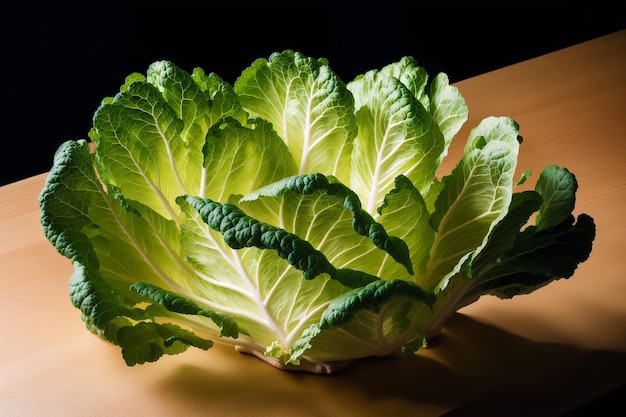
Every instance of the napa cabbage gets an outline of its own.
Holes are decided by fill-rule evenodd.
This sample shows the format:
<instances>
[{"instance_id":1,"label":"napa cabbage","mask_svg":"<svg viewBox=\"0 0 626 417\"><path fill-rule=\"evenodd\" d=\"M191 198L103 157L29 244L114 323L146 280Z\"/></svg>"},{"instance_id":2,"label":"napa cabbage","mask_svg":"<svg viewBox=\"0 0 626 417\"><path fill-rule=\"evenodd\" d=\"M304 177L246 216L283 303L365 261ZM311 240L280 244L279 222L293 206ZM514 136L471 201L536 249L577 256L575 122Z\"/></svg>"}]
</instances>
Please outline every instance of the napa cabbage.
<instances>
[{"instance_id":1,"label":"napa cabbage","mask_svg":"<svg viewBox=\"0 0 626 417\"><path fill-rule=\"evenodd\" d=\"M449 175L437 176L452 140L468 118L468 109L460 93L442 72L431 80L414 58L406 57L379 70L370 70L345 84L326 61L288 50L255 60L232 84L197 67L190 73L165 60L152 63L145 74L129 74L116 96L104 98L94 115L88 139L66 141L59 147L39 200L43 230L50 243L74 265L69 282L70 298L89 330L118 346L128 366L155 361L166 354L179 354L191 346L206 350L218 342L254 355L281 369L332 373L363 357L413 354L441 331L450 315L486 294L507 298L533 291L558 278L569 278L590 253L596 229L589 215L573 216L577 181L565 167L549 166L540 174L534 190L515 191L531 174L527 172L515 179L521 140L518 123L507 117L487 117L471 130L462 157Z\"/></svg>"}]
</instances>

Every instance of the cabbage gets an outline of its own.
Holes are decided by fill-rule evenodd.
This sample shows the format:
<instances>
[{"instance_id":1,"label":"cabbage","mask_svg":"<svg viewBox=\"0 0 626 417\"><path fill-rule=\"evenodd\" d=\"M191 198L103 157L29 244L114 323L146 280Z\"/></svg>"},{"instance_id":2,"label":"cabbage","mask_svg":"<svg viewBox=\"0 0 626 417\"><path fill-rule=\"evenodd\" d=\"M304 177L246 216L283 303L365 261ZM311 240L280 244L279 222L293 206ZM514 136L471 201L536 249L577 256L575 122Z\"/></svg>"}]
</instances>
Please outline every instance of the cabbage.
<instances>
[{"instance_id":1,"label":"cabbage","mask_svg":"<svg viewBox=\"0 0 626 417\"><path fill-rule=\"evenodd\" d=\"M514 178L521 139L516 121L506 117L487 117L471 130L461 159L449 175L437 176L451 142L469 116L465 101L443 72L431 80L412 57L363 74L346 85L325 61L288 50L254 61L233 84L197 67L191 74L167 61L154 62L144 74L130 74L116 96L105 98L95 114L89 139L67 141L59 147L39 200L42 226L48 240L75 268L70 280L70 298L89 330L119 346L128 366L155 361L166 354L179 354L191 346L208 350L216 341L254 355L281 369L333 373L362 357L411 355L435 337L455 311L487 294L503 298L531 292L558 278L569 278L590 253L595 234L594 219L584 214L573 217L577 181L565 167L547 166L532 191L514 191L531 173Z\"/></svg>"}]
</instances>

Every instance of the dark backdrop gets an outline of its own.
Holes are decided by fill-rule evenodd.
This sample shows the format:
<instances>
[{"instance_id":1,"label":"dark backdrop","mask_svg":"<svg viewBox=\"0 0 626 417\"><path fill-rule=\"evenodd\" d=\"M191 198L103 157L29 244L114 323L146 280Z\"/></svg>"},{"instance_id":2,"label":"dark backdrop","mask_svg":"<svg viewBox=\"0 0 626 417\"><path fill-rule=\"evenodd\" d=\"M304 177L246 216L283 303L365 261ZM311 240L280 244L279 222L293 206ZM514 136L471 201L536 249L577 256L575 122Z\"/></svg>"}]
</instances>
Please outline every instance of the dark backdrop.
<instances>
[{"instance_id":1,"label":"dark backdrop","mask_svg":"<svg viewBox=\"0 0 626 417\"><path fill-rule=\"evenodd\" d=\"M370 69L379 68L406 55L413 55L431 76L441 71L446 72L453 83L479 74L626 28L625 2L596 0L583 2L483 1L474 2L426 1L400 2L390 0L377 2L303 1L180 0L176 1L129 0L125 1L86 1L79 3L22 1L13 5L5 3L2 43L2 153L0 185L48 171L56 148L65 140L86 138L93 113L103 97L114 95L128 73L144 72L152 61L168 59L187 71L199 66L231 82L255 59L283 49L293 49L317 58L324 57L345 82Z\"/></svg>"}]
</instances>

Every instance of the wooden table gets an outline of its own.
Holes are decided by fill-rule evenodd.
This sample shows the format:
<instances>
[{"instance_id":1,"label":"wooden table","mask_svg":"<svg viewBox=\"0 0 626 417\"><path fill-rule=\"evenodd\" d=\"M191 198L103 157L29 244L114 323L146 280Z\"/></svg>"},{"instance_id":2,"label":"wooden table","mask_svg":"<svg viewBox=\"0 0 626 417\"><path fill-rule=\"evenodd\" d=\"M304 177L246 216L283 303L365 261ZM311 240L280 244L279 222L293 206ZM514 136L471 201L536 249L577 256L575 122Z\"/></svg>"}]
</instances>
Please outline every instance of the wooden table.
<instances>
[{"instance_id":1,"label":"wooden table","mask_svg":"<svg viewBox=\"0 0 626 417\"><path fill-rule=\"evenodd\" d=\"M556 281L534 293L508 300L485 297L455 315L438 340L409 359L367 359L335 375L323 376L279 371L252 357L218 346L206 352L196 349L149 364L127 368L117 347L86 331L78 311L69 303L68 280L73 267L45 240L39 222L38 195L44 183L46 173L0 187L0 415L7 416L291 416L349 416L558 415L626 383L626 150L626 30L613 34L457 83L470 108L470 118L451 150L444 169L449 170L458 159L468 130L488 115L507 115L518 121L524 138L518 166L533 169L532 185L543 167L554 163L571 169L580 181L575 214L589 213L597 222L597 236L591 256L569 280Z\"/></svg>"}]
</instances>

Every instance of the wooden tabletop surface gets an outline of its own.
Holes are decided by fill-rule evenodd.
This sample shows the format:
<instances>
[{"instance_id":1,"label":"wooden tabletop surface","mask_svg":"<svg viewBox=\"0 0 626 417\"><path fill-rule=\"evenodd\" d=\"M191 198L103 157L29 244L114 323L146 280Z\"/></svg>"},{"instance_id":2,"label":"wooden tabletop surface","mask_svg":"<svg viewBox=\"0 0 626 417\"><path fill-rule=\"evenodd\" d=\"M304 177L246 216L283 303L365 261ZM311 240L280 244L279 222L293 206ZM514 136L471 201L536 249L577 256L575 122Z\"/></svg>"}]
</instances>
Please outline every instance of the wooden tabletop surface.
<instances>
[{"instance_id":1,"label":"wooden tabletop surface","mask_svg":"<svg viewBox=\"0 0 626 417\"><path fill-rule=\"evenodd\" d=\"M117 347L88 332L68 297L68 280L73 268L45 239L39 220L37 199L45 180L45 173L0 188L0 415L5 416L290 416L439 416L443 415L556 416L626 383L626 158L626 30L456 83L470 108L470 116L441 169L449 171L460 156L468 131L486 116L510 116L518 122L524 139L517 168L533 170L532 186L545 165L555 164L569 168L580 182L574 214L587 213L596 220L597 235L591 256L570 279L555 281L534 293L507 300L485 297L456 314L438 339L410 359L365 359L334 375L323 376L277 370L257 359L218 345L207 352L195 349L148 364L127 368Z\"/></svg>"}]
</instances>

